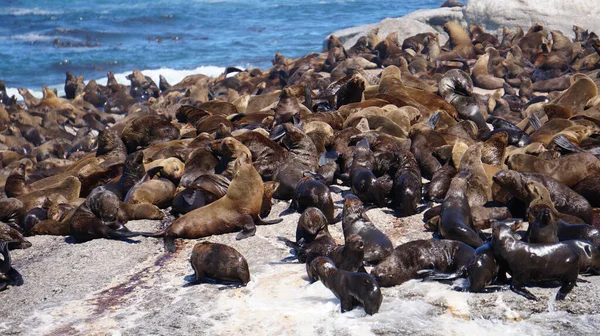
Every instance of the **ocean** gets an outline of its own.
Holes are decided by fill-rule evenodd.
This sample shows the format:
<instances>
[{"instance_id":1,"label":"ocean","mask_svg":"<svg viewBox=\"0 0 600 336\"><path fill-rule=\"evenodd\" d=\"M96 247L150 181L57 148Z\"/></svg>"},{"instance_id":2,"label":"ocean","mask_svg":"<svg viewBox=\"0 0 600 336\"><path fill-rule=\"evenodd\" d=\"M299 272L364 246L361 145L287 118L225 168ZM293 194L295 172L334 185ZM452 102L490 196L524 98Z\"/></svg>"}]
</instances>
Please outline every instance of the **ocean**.
<instances>
[{"instance_id":1,"label":"ocean","mask_svg":"<svg viewBox=\"0 0 600 336\"><path fill-rule=\"evenodd\" d=\"M124 76L137 69L154 78L162 73L173 85L189 73L220 74L225 66L269 68L275 52L279 51L285 56L295 58L314 51L321 51L323 39L330 33L343 28L378 22L388 17L398 17L418 9L439 7L443 0L336 0L158 0L148 1L132 0L125 2L118 0L2 0L0 11L0 80L4 81L11 94L16 94L16 88L25 86L40 96L42 84L62 90L67 69L77 75L83 74L86 80L95 79L104 84L108 70L118 75L117 79L128 84Z\"/></svg>"}]
</instances>

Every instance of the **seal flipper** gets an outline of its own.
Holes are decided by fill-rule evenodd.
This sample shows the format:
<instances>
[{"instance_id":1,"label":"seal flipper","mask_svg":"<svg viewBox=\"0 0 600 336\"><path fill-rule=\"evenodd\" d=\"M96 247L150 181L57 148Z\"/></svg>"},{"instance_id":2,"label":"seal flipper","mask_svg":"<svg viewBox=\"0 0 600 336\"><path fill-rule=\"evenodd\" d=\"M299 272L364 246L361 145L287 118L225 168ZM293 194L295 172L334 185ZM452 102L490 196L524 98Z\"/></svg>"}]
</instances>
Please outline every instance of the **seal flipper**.
<instances>
[{"instance_id":1,"label":"seal flipper","mask_svg":"<svg viewBox=\"0 0 600 336\"><path fill-rule=\"evenodd\" d=\"M454 280L460 278L465 278L466 274L465 270L459 270L453 273L446 273L437 271L433 269L424 269L416 272L425 282L430 280L435 281Z\"/></svg>"},{"instance_id":2,"label":"seal flipper","mask_svg":"<svg viewBox=\"0 0 600 336\"><path fill-rule=\"evenodd\" d=\"M240 224L242 231L236 236L236 240L241 240L255 235L256 231L256 226L254 221L251 216L246 215L248 216L244 216Z\"/></svg>"},{"instance_id":3,"label":"seal flipper","mask_svg":"<svg viewBox=\"0 0 600 336\"><path fill-rule=\"evenodd\" d=\"M511 290L517 294L521 295L530 300L538 301L537 297L530 292L525 288L520 286L518 286L511 284L510 287Z\"/></svg>"},{"instance_id":4,"label":"seal flipper","mask_svg":"<svg viewBox=\"0 0 600 336\"><path fill-rule=\"evenodd\" d=\"M542 124L539 118L533 112L529 118L529 122L533 129L535 130L539 130L542 126Z\"/></svg>"},{"instance_id":5,"label":"seal flipper","mask_svg":"<svg viewBox=\"0 0 600 336\"><path fill-rule=\"evenodd\" d=\"M571 152L578 153L583 152L583 150L579 148L572 143L563 135L557 135L553 140L554 143L558 146L563 149Z\"/></svg>"},{"instance_id":6,"label":"seal flipper","mask_svg":"<svg viewBox=\"0 0 600 336\"><path fill-rule=\"evenodd\" d=\"M164 247L167 252L174 253L176 250L175 241L175 237L170 235L164 235Z\"/></svg>"},{"instance_id":7,"label":"seal flipper","mask_svg":"<svg viewBox=\"0 0 600 336\"><path fill-rule=\"evenodd\" d=\"M426 125L430 127L431 129L435 129L436 126L440 119L441 115L441 113L437 111L430 117L430 118L426 123Z\"/></svg>"},{"instance_id":8,"label":"seal flipper","mask_svg":"<svg viewBox=\"0 0 600 336\"><path fill-rule=\"evenodd\" d=\"M263 219L259 216L255 222L255 225L271 225L279 223L283 221L283 219L281 218L272 219L268 220Z\"/></svg>"},{"instance_id":9,"label":"seal flipper","mask_svg":"<svg viewBox=\"0 0 600 336\"><path fill-rule=\"evenodd\" d=\"M333 150L325 152L319 157L319 161L318 163L319 167L325 166L329 163L337 161L340 155L337 151Z\"/></svg>"}]
</instances>

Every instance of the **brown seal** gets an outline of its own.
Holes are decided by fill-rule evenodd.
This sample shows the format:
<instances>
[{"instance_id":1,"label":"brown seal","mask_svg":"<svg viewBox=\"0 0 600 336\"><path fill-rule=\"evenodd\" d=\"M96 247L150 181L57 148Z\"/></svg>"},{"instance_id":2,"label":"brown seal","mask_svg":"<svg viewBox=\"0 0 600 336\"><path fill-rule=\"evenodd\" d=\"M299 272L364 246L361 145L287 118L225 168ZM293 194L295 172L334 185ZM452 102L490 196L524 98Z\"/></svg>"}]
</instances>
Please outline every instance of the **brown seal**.
<instances>
[{"instance_id":1,"label":"brown seal","mask_svg":"<svg viewBox=\"0 0 600 336\"><path fill-rule=\"evenodd\" d=\"M436 148L443 146L447 144L443 137L437 132L435 131L435 127L440 118L440 113L434 113L427 123L418 123L412 126L410 137L412 141L411 144L411 151L414 155L421 169L422 176L427 179L431 179L434 173L443 167L438 160L432 155Z\"/></svg>"},{"instance_id":2,"label":"brown seal","mask_svg":"<svg viewBox=\"0 0 600 336\"><path fill-rule=\"evenodd\" d=\"M179 139L180 136L179 129L168 121L164 116L156 115L150 115L148 116L139 117L130 121L123 130L121 137L129 153L134 152L139 146L144 148L153 144L168 141Z\"/></svg>"},{"instance_id":3,"label":"brown seal","mask_svg":"<svg viewBox=\"0 0 600 336\"><path fill-rule=\"evenodd\" d=\"M544 186L547 190L550 196L551 201L559 212L578 217L591 224L592 216L592 208L587 200L570 188L554 179L543 174L533 173L521 173L511 170L501 170L494 175L493 180L500 186L522 202L530 202L532 193L527 187L528 183L537 182Z\"/></svg>"},{"instance_id":4,"label":"brown seal","mask_svg":"<svg viewBox=\"0 0 600 336\"><path fill-rule=\"evenodd\" d=\"M467 268L469 283L469 291L474 292L481 292L485 290L488 285L495 281L499 273L499 265L495 258L491 244L489 242L475 249L473 257Z\"/></svg>"},{"instance_id":5,"label":"brown seal","mask_svg":"<svg viewBox=\"0 0 600 336\"><path fill-rule=\"evenodd\" d=\"M457 174L457 170L450 164L446 164L439 170L435 172L430 182L426 185L424 197L429 200L438 202L442 202L450 186L451 181L453 177Z\"/></svg>"},{"instance_id":6,"label":"brown seal","mask_svg":"<svg viewBox=\"0 0 600 336\"><path fill-rule=\"evenodd\" d=\"M63 181L58 184L48 188L34 191L23 195L17 198L24 203L24 210L28 211L33 208L41 205L48 201L48 200L53 203L61 203L62 200L71 201L76 199L80 196L81 183L77 177L69 176L64 179Z\"/></svg>"},{"instance_id":7,"label":"brown seal","mask_svg":"<svg viewBox=\"0 0 600 336\"><path fill-rule=\"evenodd\" d=\"M389 287L401 284L409 280L419 278L419 271L428 270L432 270L444 273L462 274L466 272L467 267L474 253L474 249L465 243L451 240L445 240L432 239L428 240L416 240L397 246L394 250L392 255L371 270L371 274L376 279L378 284L383 287Z\"/></svg>"},{"instance_id":8,"label":"brown seal","mask_svg":"<svg viewBox=\"0 0 600 336\"><path fill-rule=\"evenodd\" d=\"M346 241L344 245L333 246L324 253L326 254L318 253L322 251L316 251L306 254L306 264L307 274L310 281L314 282L318 280L315 270L310 267L313 260L320 256L324 256L330 258L338 269L340 269L352 272L356 272L360 271L366 273L363 266L364 250L364 243L361 237L357 235L351 235Z\"/></svg>"},{"instance_id":9,"label":"brown seal","mask_svg":"<svg viewBox=\"0 0 600 336\"><path fill-rule=\"evenodd\" d=\"M416 160L412 153L409 151L400 152L398 163L399 167L394 176L393 191L394 208L399 216L410 216L416 214L418 211L417 207L422 198L422 181L420 169Z\"/></svg>"},{"instance_id":10,"label":"brown seal","mask_svg":"<svg viewBox=\"0 0 600 336\"><path fill-rule=\"evenodd\" d=\"M239 283L244 287L250 280L250 274L248 264L245 258L235 249L229 246L222 244L204 241L196 244L193 249L190 260L191 265L195 273L195 281L192 283L201 283L205 278L209 278L220 281Z\"/></svg>"},{"instance_id":11,"label":"brown seal","mask_svg":"<svg viewBox=\"0 0 600 336\"><path fill-rule=\"evenodd\" d=\"M255 223L261 223L259 216L264 190L263 182L248 156L244 153L236 161L234 176L225 196L210 204L192 211L175 220L172 225L164 230L147 236L164 236L165 249L170 252L175 252L175 238L199 238L217 234L229 233L241 230L236 239L243 239L254 235L256 230Z\"/></svg>"},{"instance_id":12,"label":"brown seal","mask_svg":"<svg viewBox=\"0 0 600 336\"><path fill-rule=\"evenodd\" d=\"M600 207L600 174L595 176L591 176L584 179L571 188L580 195L589 201L590 205L596 208Z\"/></svg>"},{"instance_id":13,"label":"brown seal","mask_svg":"<svg viewBox=\"0 0 600 336\"><path fill-rule=\"evenodd\" d=\"M84 242L100 238L120 239L134 237L141 234L129 231L117 218L119 207L119 198L113 193L106 190L97 190L89 195L86 199L84 203L79 206L68 220L70 232L70 235L74 238L76 242Z\"/></svg>"},{"instance_id":14,"label":"brown seal","mask_svg":"<svg viewBox=\"0 0 600 336\"><path fill-rule=\"evenodd\" d=\"M248 148L252 154L253 165L265 181L273 180L274 173L284 162L284 161L287 156L287 151L276 143L260 133L256 132L247 132L235 137L238 140Z\"/></svg>"},{"instance_id":15,"label":"brown seal","mask_svg":"<svg viewBox=\"0 0 600 336\"><path fill-rule=\"evenodd\" d=\"M439 233L445 238L463 242L475 248L479 247L483 244L483 240L474 229L471 212L467 196L468 180L469 182L471 174L467 171L461 171L453 178L448 191L443 201L440 216Z\"/></svg>"},{"instance_id":16,"label":"brown seal","mask_svg":"<svg viewBox=\"0 0 600 336\"><path fill-rule=\"evenodd\" d=\"M305 176L300 180L296 186L292 200L290 204L289 210L294 210L302 213L307 207L315 207L321 210L326 217L328 222L332 224L336 222L334 218L334 205L329 187L328 187L320 181L316 180L313 176Z\"/></svg>"},{"instance_id":17,"label":"brown seal","mask_svg":"<svg viewBox=\"0 0 600 336\"><path fill-rule=\"evenodd\" d=\"M337 246L335 241L329 232L327 220L319 208L309 207L303 212L298 221L296 232L296 243L284 237L278 237L279 240L284 242L288 246L293 249L299 262L305 263L308 254L321 255L327 255L333 248Z\"/></svg>"},{"instance_id":18,"label":"brown seal","mask_svg":"<svg viewBox=\"0 0 600 336\"><path fill-rule=\"evenodd\" d=\"M30 247L33 245L28 241L26 240L20 232L15 229L4 223L0 223L0 242L5 242L9 244L9 249L25 249Z\"/></svg>"},{"instance_id":19,"label":"brown seal","mask_svg":"<svg viewBox=\"0 0 600 336\"><path fill-rule=\"evenodd\" d=\"M211 203L219 199L225 195L231 181L222 175L208 174L199 176L189 187L188 187L176 194L172 203L172 212L174 215L185 214L191 211Z\"/></svg>"},{"instance_id":20,"label":"brown seal","mask_svg":"<svg viewBox=\"0 0 600 336\"><path fill-rule=\"evenodd\" d=\"M347 239L354 234L360 235L364 242L364 261L371 264L378 264L390 255L393 250L393 246L389 238L375 226L367 216L366 212L360 199L354 195L350 194L345 197L342 215L342 226L345 239Z\"/></svg>"},{"instance_id":21,"label":"brown seal","mask_svg":"<svg viewBox=\"0 0 600 336\"><path fill-rule=\"evenodd\" d=\"M272 197L275 192L279 186L279 182L272 181L264 183L264 188L263 199L259 216L262 218L267 218L271 212L272 206Z\"/></svg>"},{"instance_id":22,"label":"brown seal","mask_svg":"<svg viewBox=\"0 0 600 336\"><path fill-rule=\"evenodd\" d=\"M337 268L331 259L324 257L319 257L312 261L310 267L314 272L325 287L329 288L341 302L341 313L352 310L357 306L363 306L367 314L372 315L378 312L383 298L379 286L375 280L371 275L364 273L358 273L345 271Z\"/></svg>"},{"instance_id":23,"label":"brown seal","mask_svg":"<svg viewBox=\"0 0 600 336\"><path fill-rule=\"evenodd\" d=\"M482 131L486 131L489 130L476 99L475 98L472 93L473 89L473 83L469 75L463 71L458 69L453 69L445 73L438 85L439 94L448 102L454 106L462 119L471 120L476 123L477 127Z\"/></svg>"},{"instance_id":24,"label":"brown seal","mask_svg":"<svg viewBox=\"0 0 600 336\"><path fill-rule=\"evenodd\" d=\"M556 300L563 300L576 284L579 267L579 256L571 247L563 243L537 244L523 242L515 238L509 225L497 222L492 225L492 248L497 259L501 266L511 274L511 290L531 300L538 300L535 296L524 287L527 283L557 280L562 284L556 296Z\"/></svg>"},{"instance_id":25,"label":"brown seal","mask_svg":"<svg viewBox=\"0 0 600 336\"><path fill-rule=\"evenodd\" d=\"M541 173L547 175L568 186L571 187L588 177L600 174L600 161L593 155L589 153L576 153L562 156L556 160L551 161L542 159L531 155L523 154L517 154L511 155L508 159L508 168L521 172Z\"/></svg>"},{"instance_id":26,"label":"brown seal","mask_svg":"<svg viewBox=\"0 0 600 336\"><path fill-rule=\"evenodd\" d=\"M157 166L147 171L144 177L133 186L127 193L124 199L124 203L135 204L139 204L146 203L155 205L160 208L168 208L172 203L175 193L176 186L169 180L165 178L161 178L153 179L154 175L160 172L164 168L161 166Z\"/></svg>"}]
</instances>

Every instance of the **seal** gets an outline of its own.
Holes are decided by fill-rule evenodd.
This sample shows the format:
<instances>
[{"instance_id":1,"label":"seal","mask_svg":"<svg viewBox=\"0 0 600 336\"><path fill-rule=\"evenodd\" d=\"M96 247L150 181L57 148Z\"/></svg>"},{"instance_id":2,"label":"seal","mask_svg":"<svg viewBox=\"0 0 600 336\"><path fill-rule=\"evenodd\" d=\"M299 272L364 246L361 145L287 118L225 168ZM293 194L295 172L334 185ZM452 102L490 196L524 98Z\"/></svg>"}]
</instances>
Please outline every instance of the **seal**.
<instances>
[{"instance_id":1,"label":"seal","mask_svg":"<svg viewBox=\"0 0 600 336\"><path fill-rule=\"evenodd\" d=\"M547 175L553 178L569 187L571 187L588 177L600 174L600 162L593 154L587 153L575 153L566 156L562 156L556 160L551 161L542 159L532 155L522 154L517 154L511 155L508 159L508 167L519 172L524 172L539 173Z\"/></svg>"},{"instance_id":2,"label":"seal","mask_svg":"<svg viewBox=\"0 0 600 336\"><path fill-rule=\"evenodd\" d=\"M361 237L357 235L352 235L346 240L345 245L338 245L327 251L327 254L320 254L315 251L307 254L306 257L306 268L309 281L314 282L318 280L315 270L310 267L313 260L320 256L324 256L330 258L338 269L352 272L356 272L360 271L366 273L363 266L364 250L364 243Z\"/></svg>"},{"instance_id":3,"label":"seal","mask_svg":"<svg viewBox=\"0 0 600 336\"><path fill-rule=\"evenodd\" d=\"M225 195L231 181L222 175L208 174L199 176L189 187L188 187L176 194L173 200L171 212L175 215L184 214L213 202L219 199Z\"/></svg>"},{"instance_id":4,"label":"seal","mask_svg":"<svg viewBox=\"0 0 600 336\"><path fill-rule=\"evenodd\" d=\"M530 183L538 183L546 188L555 207L560 213L567 214L581 218L587 223L591 223L593 213L592 208L588 201L570 188L549 176L537 173L521 173L511 170L501 170L493 176L494 182L510 193L514 197L527 204L533 196L527 186ZM499 194L494 193L494 199Z\"/></svg>"},{"instance_id":5,"label":"seal","mask_svg":"<svg viewBox=\"0 0 600 336\"><path fill-rule=\"evenodd\" d=\"M463 119L474 121L480 131L490 131L479 108L477 101L473 95L473 83L470 76L465 72L459 69L453 69L445 73L438 85L438 90L440 94L444 99L455 107L458 112L458 115Z\"/></svg>"},{"instance_id":6,"label":"seal","mask_svg":"<svg viewBox=\"0 0 600 336\"><path fill-rule=\"evenodd\" d=\"M468 245L459 241L431 239L429 240L416 240L397 246L389 257L371 270L370 274L376 279L378 284L383 287L389 287L401 284L409 280L419 278L419 270L436 271L444 273L465 274L470 261L474 253L474 249Z\"/></svg>"},{"instance_id":7,"label":"seal","mask_svg":"<svg viewBox=\"0 0 600 336\"><path fill-rule=\"evenodd\" d=\"M155 205L160 208L167 208L172 204L175 193L176 186L168 179L164 178L153 179L154 175L163 170L163 166L157 166L148 170L142 179L135 184L127 193L124 199L124 203L135 204L141 204L146 203Z\"/></svg>"},{"instance_id":8,"label":"seal","mask_svg":"<svg viewBox=\"0 0 600 336\"><path fill-rule=\"evenodd\" d=\"M374 164L374 155L370 148L367 138L364 138L358 142L355 148L352 165L350 169L350 182L352 193L356 195L361 201L375 204L381 207L385 206L385 202L386 192L384 192L385 188L381 184L381 180L378 179L373 172Z\"/></svg>"},{"instance_id":9,"label":"seal","mask_svg":"<svg viewBox=\"0 0 600 336\"><path fill-rule=\"evenodd\" d=\"M287 156L287 151L276 143L260 133L252 131L254 132L247 132L234 137L249 149L252 155L253 164L255 168L262 177L264 181L268 181L272 180L275 172L284 162Z\"/></svg>"},{"instance_id":10,"label":"seal","mask_svg":"<svg viewBox=\"0 0 600 336\"><path fill-rule=\"evenodd\" d=\"M439 233L446 239L450 239L463 242L475 248L482 245L483 241L473 227L473 222L470 208L467 196L467 184L471 174L467 171L461 171L453 178L448 191L443 201L440 216Z\"/></svg>"},{"instance_id":11,"label":"seal","mask_svg":"<svg viewBox=\"0 0 600 336\"><path fill-rule=\"evenodd\" d=\"M411 150L420 166L422 176L427 179L431 179L434 173L443 167L438 160L432 155L436 148L448 145L444 139L439 133L434 130L436 125L440 118L441 114L436 111L431 117L427 123L417 123L411 127L410 137L412 141L411 144Z\"/></svg>"},{"instance_id":12,"label":"seal","mask_svg":"<svg viewBox=\"0 0 600 336\"><path fill-rule=\"evenodd\" d=\"M422 180L419 166L416 160L410 151L405 151L400 154L398 162L399 167L395 174L393 188L394 208L400 217L415 215L418 211L418 205L422 198Z\"/></svg>"},{"instance_id":13,"label":"seal","mask_svg":"<svg viewBox=\"0 0 600 336\"><path fill-rule=\"evenodd\" d=\"M5 290L9 285L14 286L19 286L23 284L23 280L20 274L12 267L10 253L9 254L8 244L5 242L0 242L0 255L1 253L3 258L0 262L0 291Z\"/></svg>"},{"instance_id":14,"label":"seal","mask_svg":"<svg viewBox=\"0 0 600 336\"><path fill-rule=\"evenodd\" d=\"M179 139L180 135L179 129L163 116L157 115L149 115L147 116L139 117L132 120L124 127L121 138L127 149L128 153L131 153L137 150L138 146L144 148L153 144L168 141Z\"/></svg>"},{"instance_id":15,"label":"seal","mask_svg":"<svg viewBox=\"0 0 600 336\"><path fill-rule=\"evenodd\" d=\"M0 223L0 242L7 242L10 249L25 249L30 247L33 245L28 241L26 240L20 232L15 229L4 223Z\"/></svg>"},{"instance_id":16,"label":"seal","mask_svg":"<svg viewBox=\"0 0 600 336\"><path fill-rule=\"evenodd\" d=\"M576 284L579 268L579 255L568 245L563 243L549 244L536 244L523 242L515 238L509 226L496 221L492 226L492 238L491 243L494 254L501 266L511 274L511 290L531 300L538 300L535 296L524 287L527 283L557 280L562 284L556 296L556 300L563 300Z\"/></svg>"},{"instance_id":17,"label":"seal","mask_svg":"<svg viewBox=\"0 0 600 336\"><path fill-rule=\"evenodd\" d=\"M120 239L133 237L141 235L138 233L129 231L117 218L119 207L119 198L113 193L106 190L99 190L90 194L86 199L74 212L72 216L68 219L70 234L76 242L83 243L94 239L103 238Z\"/></svg>"},{"instance_id":18,"label":"seal","mask_svg":"<svg viewBox=\"0 0 600 336\"><path fill-rule=\"evenodd\" d=\"M298 181L302 178L305 171L311 172L315 172L318 166L318 159L316 147L310 138L306 134L296 127L288 123L284 123L274 128L271 133L271 139L279 140L289 151L287 158L274 175L274 181L281 182L273 197L277 199L286 200L291 199Z\"/></svg>"},{"instance_id":19,"label":"seal","mask_svg":"<svg viewBox=\"0 0 600 336\"><path fill-rule=\"evenodd\" d=\"M190 259L191 265L195 273L195 279L194 284L203 282L207 278L211 278L215 280L227 282L239 283L244 287L250 280L250 273L247 261L237 250L229 246L222 244L205 241L196 244L193 249Z\"/></svg>"},{"instance_id":20,"label":"seal","mask_svg":"<svg viewBox=\"0 0 600 336\"><path fill-rule=\"evenodd\" d=\"M595 176L591 176L584 179L577 184L572 188L575 192L587 199L591 206L596 207L596 208L600 207L600 175Z\"/></svg>"},{"instance_id":21,"label":"seal","mask_svg":"<svg viewBox=\"0 0 600 336\"><path fill-rule=\"evenodd\" d=\"M326 217L328 222L333 224L340 219L334 219L334 205L329 187L311 176L305 176L300 180L296 186L292 200L289 209L292 210L296 210L301 213L308 207L315 207L321 210Z\"/></svg>"},{"instance_id":22,"label":"seal","mask_svg":"<svg viewBox=\"0 0 600 336\"><path fill-rule=\"evenodd\" d=\"M469 282L469 292L483 292L486 288L489 285L495 281L499 273L499 265L495 258L491 243L489 242L475 249L475 251L472 260L467 267L467 270Z\"/></svg>"},{"instance_id":23,"label":"seal","mask_svg":"<svg viewBox=\"0 0 600 336\"><path fill-rule=\"evenodd\" d=\"M164 230L151 234L145 234L145 236L164 237L165 249L170 252L176 251L175 238L186 238L190 239L206 237L211 235L242 231L236 236L237 240L253 236L256 230L255 224L272 224L276 222L261 222L259 216L261 208L264 190L262 179L252 164L250 157L244 153L237 159L234 169L234 177L225 196L214 202L203 207L194 210L180 217Z\"/></svg>"},{"instance_id":24,"label":"seal","mask_svg":"<svg viewBox=\"0 0 600 336\"><path fill-rule=\"evenodd\" d=\"M329 232L327 220L321 211L317 208L309 207L304 212L299 219L296 230L296 243L284 237L278 237L278 239L294 250L296 256L299 262L304 263L306 262L307 255L327 255L337 246L335 241Z\"/></svg>"},{"instance_id":25,"label":"seal","mask_svg":"<svg viewBox=\"0 0 600 336\"><path fill-rule=\"evenodd\" d=\"M391 254L393 250L393 246L389 238L376 227L367 216L366 212L360 199L354 195L349 194L345 197L342 215L342 225L344 236L346 240L353 234L360 235L364 242L364 261L371 264L377 264L381 262Z\"/></svg>"},{"instance_id":26,"label":"seal","mask_svg":"<svg viewBox=\"0 0 600 336\"><path fill-rule=\"evenodd\" d=\"M341 313L352 310L357 306L362 306L367 314L372 315L378 312L383 299L379 285L371 275L364 273L358 273L345 271L337 268L331 259L324 257L319 257L312 261L310 267L324 286L331 290L334 294L341 302Z\"/></svg>"},{"instance_id":27,"label":"seal","mask_svg":"<svg viewBox=\"0 0 600 336\"><path fill-rule=\"evenodd\" d=\"M430 182L426 185L425 190L424 197L429 200L437 202L442 202L450 186L451 180L457 173L456 169L450 164L446 164L439 170L435 172Z\"/></svg>"}]
</instances>

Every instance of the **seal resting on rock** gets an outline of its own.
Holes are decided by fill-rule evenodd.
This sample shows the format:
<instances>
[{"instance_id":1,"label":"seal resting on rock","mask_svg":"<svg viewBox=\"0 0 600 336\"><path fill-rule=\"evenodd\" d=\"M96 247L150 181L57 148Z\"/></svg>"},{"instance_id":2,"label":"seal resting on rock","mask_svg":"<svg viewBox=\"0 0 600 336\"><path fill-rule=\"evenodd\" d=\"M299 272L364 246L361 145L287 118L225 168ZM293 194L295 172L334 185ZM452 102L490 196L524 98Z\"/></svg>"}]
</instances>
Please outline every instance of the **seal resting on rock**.
<instances>
[{"instance_id":1,"label":"seal resting on rock","mask_svg":"<svg viewBox=\"0 0 600 336\"><path fill-rule=\"evenodd\" d=\"M235 249L229 246L222 244L204 241L196 244L193 249L190 260L191 265L195 273L195 280L191 283L201 283L206 277L221 281L229 282L240 283L244 286L250 281L250 274L248 264L245 258Z\"/></svg>"}]
</instances>

